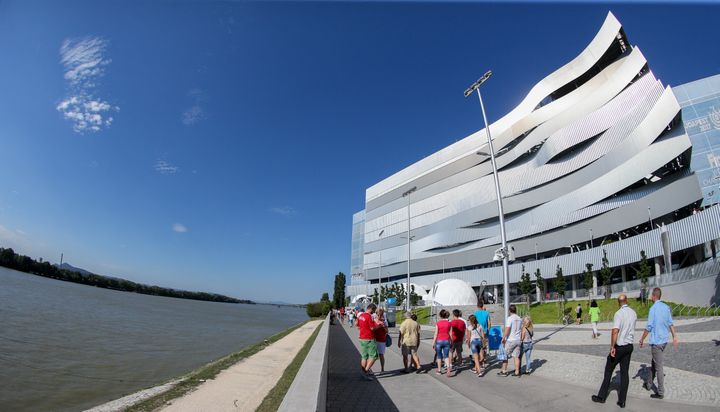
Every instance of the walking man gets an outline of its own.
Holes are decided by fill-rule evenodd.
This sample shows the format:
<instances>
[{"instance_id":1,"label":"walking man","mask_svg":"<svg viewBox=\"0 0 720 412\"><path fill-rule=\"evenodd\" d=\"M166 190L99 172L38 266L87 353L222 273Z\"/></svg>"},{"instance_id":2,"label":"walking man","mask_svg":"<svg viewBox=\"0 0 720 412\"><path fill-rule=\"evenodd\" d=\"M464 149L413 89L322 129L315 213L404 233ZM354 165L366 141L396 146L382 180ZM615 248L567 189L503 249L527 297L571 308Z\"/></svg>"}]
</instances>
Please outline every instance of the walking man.
<instances>
[{"instance_id":1,"label":"walking man","mask_svg":"<svg viewBox=\"0 0 720 412\"><path fill-rule=\"evenodd\" d=\"M407 374L410 370L409 366L414 362L417 372L421 370L420 362L417 351L418 351L420 328L419 324L412 318L416 316L409 312L405 312L405 319L400 326L399 331L398 345L401 349L403 358L404 370Z\"/></svg>"},{"instance_id":2,"label":"walking man","mask_svg":"<svg viewBox=\"0 0 720 412\"><path fill-rule=\"evenodd\" d=\"M647 390L651 390L653 382L657 376L657 391L649 396L655 399L663 399L664 395L664 373L663 369L664 359L664 351L668 342L669 337L669 333L672 334L673 341L673 345L677 350L678 340L672 318L671 311L667 304L661 301L661 288L655 287L652 292L651 299L654 302L649 312L647 325L639 342L640 348L644 348L644 340L650 334L649 344L650 343L652 357L651 370L652 375L650 380L645 382L644 386Z\"/></svg>"},{"instance_id":3,"label":"walking man","mask_svg":"<svg viewBox=\"0 0 720 412\"><path fill-rule=\"evenodd\" d=\"M614 314L613 326L611 334L611 348L606 363L603 382L597 395L593 395L591 398L593 402L604 403L608 395L610 382L614 371L617 365L620 365L621 384L618 393L618 400L617 405L624 409L625 406L629 383L629 369L632 351L633 351L634 331L637 318L636 312L627 305L627 297L624 293L618 296L618 302L620 309Z\"/></svg>"},{"instance_id":4,"label":"walking man","mask_svg":"<svg viewBox=\"0 0 720 412\"><path fill-rule=\"evenodd\" d=\"M521 338L522 320L516 313L516 305L510 305L509 310L510 314L506 320L505 329L501 343L506 346L505 349L508 357L502 363L501 371L497 374L500 376L507 376L510 374L507 371L509 357L514 358L515 371L513 376L520 377L521 375L520 366L521 344L522 343Z\"/></svg>"},{"instance_id":5,"label":"walking man","mask_svg":"<svg viewBox=\"0 0 720 412\"><path fill-rule=\"evenodd\" d=\"M463 363L463 358L462 354L463 350L463 344L465 340L465 334L467 327L466 321L462 317L461 310L455 309L452 311L453 315L453 319L451 322L451 327L453 331L453 338L451 350L452 354L451 357L451 364L452 364L457 362L461 367Z\"/></svg>"},{"instance_id":6,"label":"walking man","mask_svg":"<svg viewBox=\"0 0 720 412\"><path fill-rule=\"evenodd\" d=\"M480 353L479 360L484 369L487 367L486 362L486 354L488 347L489 328L491 327L491 321L489 312L484 309L484 302L482 296L478 300L477 306L478 310L474 314L477 320L478 324L482 327L484 336L482 340L482 350Z\"/></svg>"},{"instance_id":7,"label":"walking man","mask_svg":"<svg viewBox=\"0 0 720 412\"><path fill-rule=\"evenodd\" d=\"M357 324L359 331L359 338L360 344L362 377L367 380L372 380L371 368L378 357L378 353L377 346L374 334L375 329L379 327L373 320L372 315L376 309L376 305L370 302L365 311L358 315Z\"/></svg>"}]
</instances>

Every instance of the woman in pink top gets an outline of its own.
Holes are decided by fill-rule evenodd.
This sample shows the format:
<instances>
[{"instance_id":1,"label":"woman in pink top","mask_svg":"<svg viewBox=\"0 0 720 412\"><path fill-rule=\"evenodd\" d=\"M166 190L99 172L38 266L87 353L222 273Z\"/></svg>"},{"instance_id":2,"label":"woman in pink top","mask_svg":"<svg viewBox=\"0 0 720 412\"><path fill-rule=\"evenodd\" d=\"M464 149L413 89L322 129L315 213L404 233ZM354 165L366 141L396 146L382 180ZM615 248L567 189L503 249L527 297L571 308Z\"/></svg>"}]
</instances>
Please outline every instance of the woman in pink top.
<instances>
[{"instance_id":1,"label":"woman in pink top","mask_svg":"<svg viewBox=\"0 0 720 412\"><path fill-rule=\"evenodd\" d=\"M438 369L435 373L442 374L442 362L445 361L448 378L452 376L452 369L450 363L449 356L450 344L453 339L453 334L450 321L448 320L450 313L444 309L439 312L440 320L436 321L436 326L433 341L433 348L436 352L437 358L437 365Z\"/></svg>"}]
</instances>

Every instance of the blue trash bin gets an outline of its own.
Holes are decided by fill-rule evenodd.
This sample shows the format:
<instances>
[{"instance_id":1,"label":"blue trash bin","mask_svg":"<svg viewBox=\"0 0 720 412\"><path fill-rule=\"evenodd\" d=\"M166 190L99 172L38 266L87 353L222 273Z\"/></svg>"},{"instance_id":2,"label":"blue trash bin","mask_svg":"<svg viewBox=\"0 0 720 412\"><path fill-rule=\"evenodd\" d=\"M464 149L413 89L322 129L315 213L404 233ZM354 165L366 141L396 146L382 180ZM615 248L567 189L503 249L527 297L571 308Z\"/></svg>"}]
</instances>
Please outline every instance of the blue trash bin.
<instances>
[{"instance_id":1,"label":"blue trash bin","mask_svg":"<svg viewBox=\"0 0 720 412\"><path fill-rule=\"evenodd\" d=\"M493 326L489 329L488 336L488 350L497 350L500 348L502 337L502 330L501 326Z\"/></svg>"}]
</instances>

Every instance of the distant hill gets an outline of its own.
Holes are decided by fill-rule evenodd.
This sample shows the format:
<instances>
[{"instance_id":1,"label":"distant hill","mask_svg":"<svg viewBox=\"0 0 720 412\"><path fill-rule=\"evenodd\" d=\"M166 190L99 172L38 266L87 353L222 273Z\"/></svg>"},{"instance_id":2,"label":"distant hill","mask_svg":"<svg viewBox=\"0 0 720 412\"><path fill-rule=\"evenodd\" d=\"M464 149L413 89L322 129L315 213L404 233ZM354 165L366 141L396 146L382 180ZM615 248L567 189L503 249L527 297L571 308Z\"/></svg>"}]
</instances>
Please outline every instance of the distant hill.
<instances>
[{"instance_id":1,"label":"distant hill","mask_svg":"<svg viewBox=\"0 0 720 412\"><path fill-rule=\"evenodd\" d=\"M66 262L65 262L60 265L56 264L52 265L61 269L71 271L79 273L85 277L95 274L91 272L81 268L75 267Z\"/></svg>"}]
</instances>

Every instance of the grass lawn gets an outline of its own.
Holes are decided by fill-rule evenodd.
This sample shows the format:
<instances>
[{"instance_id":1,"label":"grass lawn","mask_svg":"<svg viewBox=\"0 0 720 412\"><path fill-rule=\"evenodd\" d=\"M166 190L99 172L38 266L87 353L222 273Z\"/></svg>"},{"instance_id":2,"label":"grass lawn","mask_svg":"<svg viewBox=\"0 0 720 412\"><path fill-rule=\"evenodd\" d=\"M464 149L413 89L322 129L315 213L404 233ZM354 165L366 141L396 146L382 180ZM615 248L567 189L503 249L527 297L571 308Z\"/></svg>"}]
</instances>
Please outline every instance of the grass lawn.
<instances>
[{"instance_id":1,"label":"grass lawn","mask_svg":"<svg viewBox=\"0 0 720 412\"><path fill-rule=\"evenodd\" d=\"M237 352L217 360L191 372L182 378L180 382L170 390L156 395L125 409L126 412L146 412L153 411L165 405L168 401L182 396L207 380L215 378L219 372L226 369L239 361L252 355L262 350L270 344L279 340L304 324L303 322L266 339L268 343L260 342L247 347Z\"/></svg>"},{"instance_id":2,"label":"grass lawn","mask_svg":"<svg viewBox=\"0 0 720 412\"><path fill-rule=\"evenodd\" d=\"M551 302L549 303L533 303L530 307L530 314L534 323L561 323L562 316L561 315L559 302ZM618 309L617 299L613 298L608 300L604 299L596 299L600 312L600 321L611 321L614 314ZM583 312L583 322L589 322L589 303L587 299L580 300L566 301L565 305L566 311L569 311L573 323L575 319L575 309L578 303L582 304ZM628 304L637 313L638 319L646 319L648 315L649 310L652 305L651 301L644 305L636 298L630 298ZM527 313L527 305L517 304L519 314L523 314ZM690 312L693 316L700 308L691 308L688 310L684 310L683 314ZM669 302L665 302L672 308L676 306L676 304ZM677 315L677 310L673 315Z\"/></svg>"},{"instance_id":3,"label":"grass lawn","mask_svg":"<svg viewBox=\"0 0 720 412\"><path fill-rule=\"evenodd\" d=\"M415 308L411 311L417 315L417 322L422 325L427 325L431 324L431 309L428 305L428 307L421 307ZM403 310L396 310L396 325L399 325L404 319L404 315L405 311Z\"/></svg>"},{"instance_id":4,"label":"grass lawn","mask_svg":"<svg viewBox=\"0 0 720 412\"><path fill-rule=\"evenodd\" d=\"M275 386L262 401L256 412L268 412L277 411L294 379L311 348L322 326L322 322L309 338L293 360L288 366Z\"/></svg>"}]
</instances>

